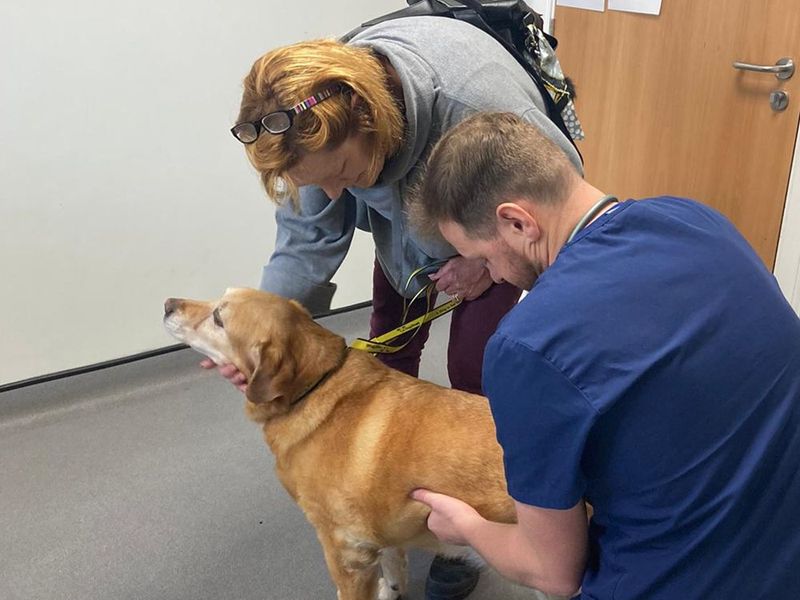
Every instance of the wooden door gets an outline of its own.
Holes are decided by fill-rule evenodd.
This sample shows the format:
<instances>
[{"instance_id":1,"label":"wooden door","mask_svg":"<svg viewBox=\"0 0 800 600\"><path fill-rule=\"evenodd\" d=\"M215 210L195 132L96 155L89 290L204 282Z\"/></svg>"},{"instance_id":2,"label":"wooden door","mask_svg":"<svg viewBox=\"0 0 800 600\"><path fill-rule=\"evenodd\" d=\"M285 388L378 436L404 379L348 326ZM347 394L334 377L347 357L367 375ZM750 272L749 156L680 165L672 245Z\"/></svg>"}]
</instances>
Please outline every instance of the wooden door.
<instances>
[{"instance_id":1,"label":"wooden door","mask_svg":"<svg viewBox=\"0 0 800 600\"><path fill-rule=\"evenodd\" d=\"M608 193L634 198L663 194L691 197L711 205L727 215L750 242L771 270L774 264L800 111L800 69L788 80L778 80L775 75L737 71L731 66L735 60L769 66L785 56L800 62L800 2L794 0L663 0L660 17L612 11L602 13L561 7L556 8L555 33L559 40L558 55L564 71L576 81L578 114L587 136L579 146L584 156L587 180ZM777 113L770 108L770 93L781 89L789 94L788 108Z\"/></svg>"}]
</instances>

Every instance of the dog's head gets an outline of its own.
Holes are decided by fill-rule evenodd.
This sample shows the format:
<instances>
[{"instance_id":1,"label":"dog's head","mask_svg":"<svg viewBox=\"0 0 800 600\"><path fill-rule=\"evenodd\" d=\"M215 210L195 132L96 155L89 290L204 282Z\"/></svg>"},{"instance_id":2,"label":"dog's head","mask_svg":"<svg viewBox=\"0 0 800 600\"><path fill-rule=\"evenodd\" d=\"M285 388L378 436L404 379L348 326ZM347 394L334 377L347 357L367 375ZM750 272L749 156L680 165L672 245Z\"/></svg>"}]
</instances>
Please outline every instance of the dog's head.
<instances>
[{"instance_id":1,"label":"dog's head","mask_svg":"<svg viewBox=\"0 0 800 600\"><path fill-rule=\"evenodd\" d=\"M173 298L166 299L164 321L166 329L174 336L219 364L233 363L248 379L246 397L252 404L270 404L269 413L276 414L284 410L327 371L335 367L341 359L345 346L344 340L315 323L308 312L297 302L257 290L241 289L227 289L223 297L216 301L201 301Z\"/></svg>"}]
</instances>

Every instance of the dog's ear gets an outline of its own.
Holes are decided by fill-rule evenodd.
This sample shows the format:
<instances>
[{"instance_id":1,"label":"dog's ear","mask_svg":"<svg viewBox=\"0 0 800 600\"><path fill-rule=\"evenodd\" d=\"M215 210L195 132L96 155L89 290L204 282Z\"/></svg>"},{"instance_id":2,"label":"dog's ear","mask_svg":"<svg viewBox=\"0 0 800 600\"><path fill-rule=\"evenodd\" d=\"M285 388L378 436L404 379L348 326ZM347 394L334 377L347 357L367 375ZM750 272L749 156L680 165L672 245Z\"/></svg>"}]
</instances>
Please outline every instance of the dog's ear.
<instances>
[{"instance_id":1,"label":"dog's ear","mask_svg":"<svg viewBox=\"0 0 800 600\"><path fill-rule=\"evenodd\" d=\"M249 401L255 404L271 402L284 398L293 399L294 387L296 386L297 366L293 356L284 345L271 342L266 342L253 349L253 356L255 363L255 367L247 385L246 396Z\"/></svg>"}]
</instances>

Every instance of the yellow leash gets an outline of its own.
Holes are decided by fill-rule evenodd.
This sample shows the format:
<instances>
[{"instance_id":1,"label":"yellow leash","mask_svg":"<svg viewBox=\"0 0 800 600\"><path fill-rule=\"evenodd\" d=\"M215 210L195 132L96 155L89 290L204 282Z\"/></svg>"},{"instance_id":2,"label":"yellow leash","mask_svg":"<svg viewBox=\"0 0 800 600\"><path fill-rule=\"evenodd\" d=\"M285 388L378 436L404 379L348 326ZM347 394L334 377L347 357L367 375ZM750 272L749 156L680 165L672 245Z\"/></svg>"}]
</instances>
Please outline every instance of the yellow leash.
<instances>
[{"instance_id":1,"label":"yellow leash","mask_svg":"<svg viewBox=\"0 0 800 600\"><path fill-rule=\"evenodd\" d=\"M462 302L462 300L454 298L419 317L392 330L384 334L368 340L359 337L350 344L351 348L362 350L374 353L393 353L398 351L408 344L411 340L399 346L393 346L386 344L407 332L439 317L452 310Z\"/></svg>"},{"instance_id":2,"label":"yellow leash","mask_svg":"<svg viewBox=\"0 0 800 600\"><path fill-rule=\"evenodd\" d=\"M431 297L436 284L432 282L420 290L404 308L403 321L407 318L409 307L419 298L422 293L426 293L427 303L427 312L419 317L379 336L369 339L358 338L351 343L350 347L356 349L373 353L396 353L412 341L421 326L425 323L433 320L449 312L455 308L463 301L459 298L454 298L443 304L430 310ZM447 261L437 261L437 262L415 270L408 278L405 287L407 289L413 278L425 272L436 269ZM414 329L414 334L403 344L395 346L387 343Z\"/></svg>"}]
</instances>

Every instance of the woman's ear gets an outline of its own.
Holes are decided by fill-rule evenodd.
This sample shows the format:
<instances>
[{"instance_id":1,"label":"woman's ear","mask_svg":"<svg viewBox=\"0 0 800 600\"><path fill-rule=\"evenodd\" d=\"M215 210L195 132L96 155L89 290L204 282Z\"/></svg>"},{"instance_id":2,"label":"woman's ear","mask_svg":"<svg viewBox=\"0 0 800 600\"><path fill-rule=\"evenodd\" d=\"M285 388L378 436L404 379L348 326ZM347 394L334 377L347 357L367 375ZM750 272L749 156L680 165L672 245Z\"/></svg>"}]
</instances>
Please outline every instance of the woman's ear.
<instances>
[{"instance_id":1,"label":"woman's ear","mask_svg":"<svg viewBox=\"0 0 800 600\"><path fill-rule=\"evenodd\" d=\"M354 91L350 91L350 107L353 113L358 114L369 114L369 112L367 104L361 96Z\"/></svg>"}]
</instances>

